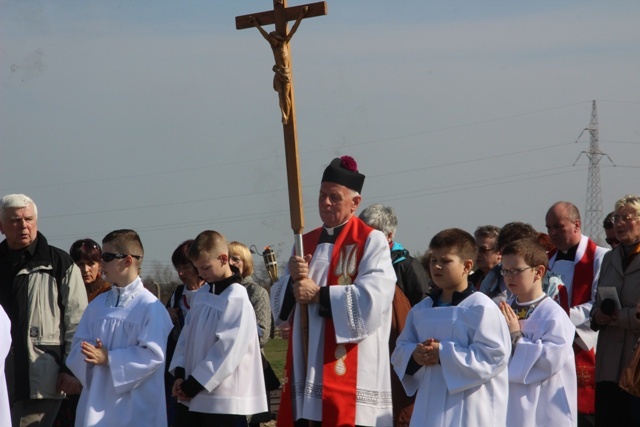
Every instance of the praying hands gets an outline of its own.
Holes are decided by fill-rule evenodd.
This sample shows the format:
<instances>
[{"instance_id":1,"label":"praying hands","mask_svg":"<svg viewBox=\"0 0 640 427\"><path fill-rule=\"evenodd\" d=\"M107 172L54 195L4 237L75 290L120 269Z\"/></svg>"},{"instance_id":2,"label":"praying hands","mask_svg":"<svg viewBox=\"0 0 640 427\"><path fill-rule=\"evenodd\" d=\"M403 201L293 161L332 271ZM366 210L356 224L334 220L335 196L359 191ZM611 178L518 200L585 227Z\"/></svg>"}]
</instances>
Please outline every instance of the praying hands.
<instances>
[{"instance_id":1,"label":"praying hands","mask_svg":"<svg viewBox=\"0 0 640 427\"><path fill-rule=\"evenodd\" d=\"M100 339L96 339L96 344L95 346L88 342L82 342L81 347L81 352L85 357L85 362L95 365L108 365L108 352L107 348L103 347L103 344Z\"/></svg>"},{"instance_id":2,"label":"praying hands","mask_svg":"<svg viewBox=\"0 0 640 427\"><path fill-rule=\"evenodd\" d=\"M419 364L423 366L431 366L439 364L439 341L432 338L429 338L422 343L418 343L413 353L413 357L415 361Z\"/></svg>"}]
</instances>

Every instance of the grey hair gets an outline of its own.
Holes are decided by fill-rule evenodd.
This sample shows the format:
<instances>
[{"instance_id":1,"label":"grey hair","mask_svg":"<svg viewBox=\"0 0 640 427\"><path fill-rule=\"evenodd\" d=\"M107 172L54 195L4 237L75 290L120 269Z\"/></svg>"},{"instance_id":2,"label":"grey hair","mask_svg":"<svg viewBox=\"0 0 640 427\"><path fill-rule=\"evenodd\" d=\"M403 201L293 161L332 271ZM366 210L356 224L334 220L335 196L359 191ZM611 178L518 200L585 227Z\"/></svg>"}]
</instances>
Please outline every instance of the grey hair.
<instances>
[{"instance_id":1,"label":"grey hair","mask_svg":"<svg viewBox=\"0 0 640 427\"><path fill-rule=\"evenodd\" d=\"M397 228L398 220L394 210L392 207L387 207L381 204L373 204L364 209L358 217L368 225L383 232L385 236L394 235Z\"/></svg>"},{"instance_id":2,"label":"grey hair","mask_svg":"<svg viewBox=\"0 0 640 427\"><path fill-rule=\"evenodd\" d=\"M5 216L7 210L14 208L24 208L30 205L33 207L34 214L36 221L38 216L37 211L37 207L35 203L32 199L27 196L23 194L10 194L6 195L0 199L0 219L2 220L6 219Z\"/></svg>"},{"instance_id":3,"label":"grey hair","mask_svg":"<svg viewBox=\"0 0 640 427\"><path fill-rule=\"evenodd\" d=\"M487 238L492 238L497 239L501 228L493 225L485 225L483 226L478 226L474 233L474 238L480 238L484 237Z\"/></svg>"},{"instance_id":4,"label":"grey hair","mask_svg":"<svg viewBox=\"0 0 640 427\"><path fill-rule=\"evenodd\" d=\"M640 216L640 196L627 194L615 203L615 209L621 208L628 205L632 207L636 210L636 214Z\"/></svg>"}]
</instances>

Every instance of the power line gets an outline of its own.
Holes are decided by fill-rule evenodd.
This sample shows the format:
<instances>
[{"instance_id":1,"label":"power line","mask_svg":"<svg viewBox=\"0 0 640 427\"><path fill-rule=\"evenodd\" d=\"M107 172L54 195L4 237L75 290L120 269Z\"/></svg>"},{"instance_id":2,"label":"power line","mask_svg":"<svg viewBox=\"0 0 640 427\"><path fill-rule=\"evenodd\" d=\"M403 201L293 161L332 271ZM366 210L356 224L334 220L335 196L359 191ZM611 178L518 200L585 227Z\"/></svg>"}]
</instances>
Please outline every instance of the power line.
<instances>
[{"instance_id":1,"label":"power line","mask_svg":"<svg viewBox=\"0 0 640 427\"><path fill-rule=\"evenodd\" d=\"M255 159L239 160L231 162L223 162L183 168L149 172L113 177L96 178L79 181L70 181L59 183L45 183L30 185L20 185L20 188L26 190L36 188L43 188L84 184L92 184L100 182L106 182L118 180L168 175L209 169L224 166L228 167L232 165L235 169L241 165L261 163L267 160L278 160L282 159L282 155L274 155L269 157L260 157ZM466 123L433 129L375 139L349 144L349 147L355 147L409 138L474 126L490 123L567 108L583 104L590 101L580 101L574 103L531 111ZM308 154L333 150L344 147L334 145L333 147L321 148L313 150L301 150L301 154ZM1 187L4 189L9 187Z\"/></svg>"},{"instance_id":2,"label":"power line","mask_svg":"<svg viewBox=\"0 0 640 427\"><path fill-rule=\"evenodd\" d=\"M585 170L585 168L571 168L567 166L560 166L556 168L538 169L532 171L481 180L475 179L473 181L463 182L446 186L438 185L434 187L418 190L377 195L373 194L366 196L371 199L388 201L420 198L438 194L470 190L515 182L544 178L552 176L576 173ZM187 228L198 226L205 226L216 227L220 224L224 224L262 219L262 220L280 217L288 214L288 209L254 213L214 219L209 218L186 221L153 225L146 225L134 227L138 232L145 232ZM49 240L82 238L88 235L103 235L112 230L101 230L98 231L49 236ZM317 205L305 205L304 212L309 213L317 210Z\"/></svg>"},{"instance_id":3,"label":"power line","mask_svg":"<svg viewBox=\"0 0 640 427\"><path fill-rule=\"evenodd\" d=\"M59 218L73 216L81 216L97 214L101 214L148 209L152 209L171 206L175 206L198 203L202 203L268 194L282 193L288 191L283 186L277 189L255 192L212 197L203 199L180 201L130 207L126 207L113 209L105 209L56 215L40 216L45 219ZM486 157L439 164L435 165L427 165L419 168L407 169L401 171L376 174L369 174L369 178L376 178L422 171L445 167L449 167L463 164L474 163L485 160L493 160L497 158L502 158L539 151L551 149L567 145L571 145L571 143L563 143L548 146L535 148L508 153L496 154ZM313 185L307 185L302 188L309 189L317 188Z\"/></svg>"}]
</instances>

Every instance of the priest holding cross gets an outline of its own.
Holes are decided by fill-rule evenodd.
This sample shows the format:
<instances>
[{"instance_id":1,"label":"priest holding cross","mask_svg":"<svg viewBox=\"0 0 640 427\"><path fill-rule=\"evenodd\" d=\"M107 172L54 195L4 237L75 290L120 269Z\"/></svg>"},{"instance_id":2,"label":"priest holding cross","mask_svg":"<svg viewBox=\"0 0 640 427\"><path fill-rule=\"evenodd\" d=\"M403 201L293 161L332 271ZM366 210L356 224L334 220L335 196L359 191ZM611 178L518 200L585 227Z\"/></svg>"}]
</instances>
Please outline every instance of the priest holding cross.
<instances>
[{"instance_id":1,"label":"priest holding cross","mask_svg":"<svg viewBox=\"0 0 640 427\"><path fill-rule=\"evenodd\" d=\"M360 203L364 177L358 170L355 160L347 156L333 160L323 174L319 195L319 214L324 225L302 236L304 225L297 141L295 107L289 42L303 19L326 14L326 3L322 2L288 8L285 0L273 0L274 10L236 17L236 29L256 27L272 47L275 63L274 89L278 92L284 133L291 225L295 238L295 249L284 273L271 289L271 305L276 325L291 325L280 409L278 415L278 426L389 426L393 424L388 343L396 278L391 261L387 240L383 233L367 226L354 214ZM268 34L262 27L275 23L276 30ZM291 30L287 31L287 21L296 20Z\"/></svg>"},{"instance_id":2,"label":"priest holding cross","mask_svg":"<svg viewBox=\"0 0 640 427\"><path fill-rule=\"evenodd\" d=\"M366 225L354 214L362 199L360 195L365 177L358 171L356 163L350 156L334 159L326 168L322 177L318 199L319 213L323 226L303 235L305 256L292 256L282 277L271 288L271 303L276 325L291 324L291 331L285 371L285 381L278 418L278 426L393 426L388 343L391 321L391 308L396 279L386 238L383 233ZM305 359L302 317L295 303L308 305L308 353Z\"/></svg>"}]
</instances>

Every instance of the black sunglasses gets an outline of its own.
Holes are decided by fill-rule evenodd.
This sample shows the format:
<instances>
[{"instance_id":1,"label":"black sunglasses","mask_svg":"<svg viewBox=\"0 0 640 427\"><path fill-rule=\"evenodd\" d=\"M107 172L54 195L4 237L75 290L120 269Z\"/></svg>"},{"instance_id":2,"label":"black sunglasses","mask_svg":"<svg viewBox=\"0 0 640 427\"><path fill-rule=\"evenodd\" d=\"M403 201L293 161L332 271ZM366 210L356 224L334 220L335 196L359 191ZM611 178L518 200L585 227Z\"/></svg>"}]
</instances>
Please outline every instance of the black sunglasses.
<instances>
[{"instance_id":1,"label":"black sunglasses","mask_svg":"<svg viewBox=\"0 0 640 427\"><path fill-rule=\"evenodd\" d=\"M101 259L105 262L110 262L114 260L115 259L123 259L127 257L128 255L139 260L143 256L128 254L114 253L110 253L106 252L101 255Z\"/></svg>"}]
</instances>

